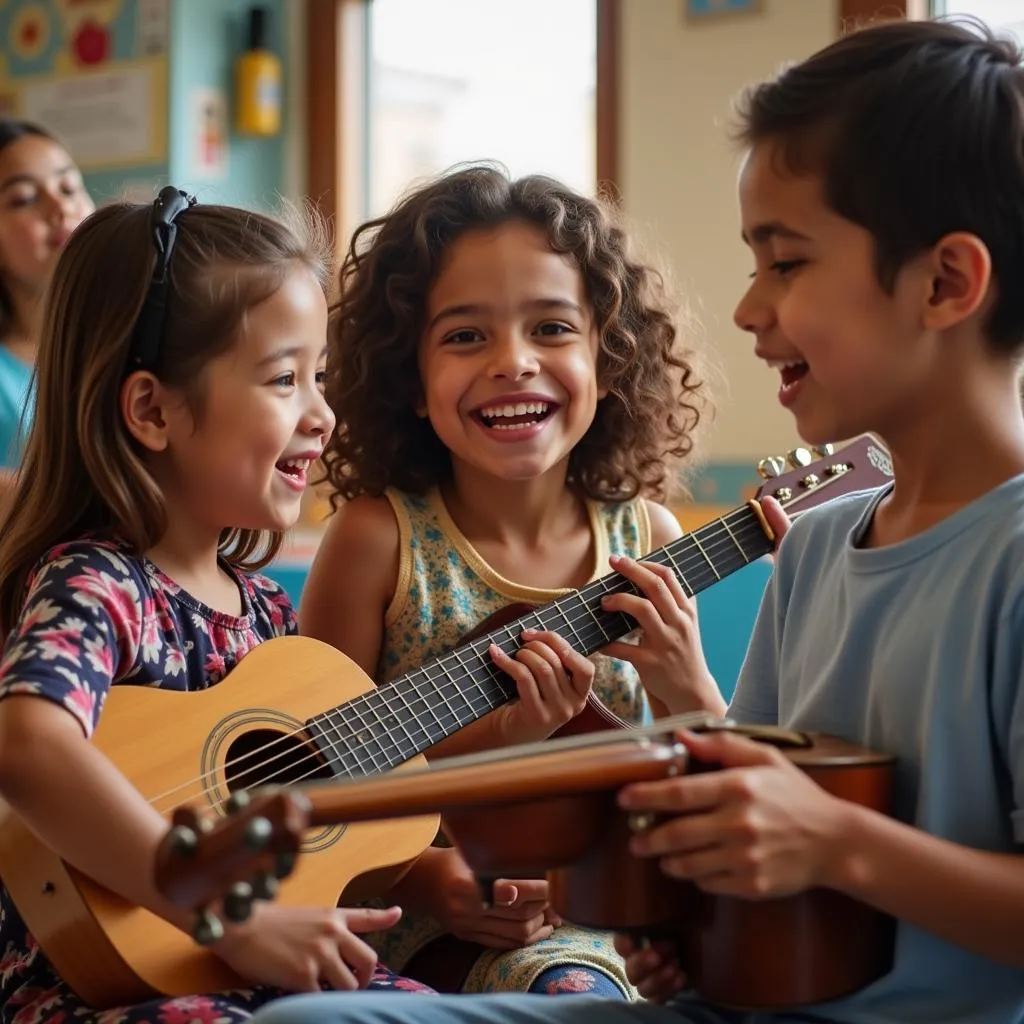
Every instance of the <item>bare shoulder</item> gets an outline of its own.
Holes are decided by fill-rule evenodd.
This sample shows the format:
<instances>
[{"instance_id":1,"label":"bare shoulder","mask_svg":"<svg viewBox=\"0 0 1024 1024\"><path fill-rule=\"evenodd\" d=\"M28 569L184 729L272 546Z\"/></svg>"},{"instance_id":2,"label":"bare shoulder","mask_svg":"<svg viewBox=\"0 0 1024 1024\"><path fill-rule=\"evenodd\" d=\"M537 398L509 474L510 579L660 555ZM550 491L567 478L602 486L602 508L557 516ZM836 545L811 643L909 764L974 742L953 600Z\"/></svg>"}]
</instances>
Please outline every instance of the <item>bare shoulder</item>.
<instances>
[{"instance_id":1,"label":"bare shoulder","mask_svg":"<svg viewBox=\"0 0 1024 1024\"><path fill-rule=\"evenodd\" d=\"M400 536L398 523L391 505L387 498L361 497L343 503L330 518L304 586L299 613L300 630L307 635L313 635L339 646L340 638L367 616L383 621L384 612L393 595L398 573Z\"/></svg>"},{"instance_id":2,"label":"bare shoulder","mask_svg":"<svg viewBox=\"0 0 1024 1024\"><path fill-rule=\"evenodd\" d=\"M682 530L678 521L674 514L664 505L654 501L645 499L651 530L651 543L652 549L660 548L682 536Z\"/></svg>"},{"instance_id":3,"label":"bare shoulder","mask_svg":"<svg viewBox=\"0 0 1024 1024\"><path fill-rule=\"evenodd\" d=\"M359 497L343 503L329 519L320 550L329 553L336 552L362 559L376 560L382 555L396 555L399 543L399 528L391 503L384 497Z\"/></svg>"}]
</instances>

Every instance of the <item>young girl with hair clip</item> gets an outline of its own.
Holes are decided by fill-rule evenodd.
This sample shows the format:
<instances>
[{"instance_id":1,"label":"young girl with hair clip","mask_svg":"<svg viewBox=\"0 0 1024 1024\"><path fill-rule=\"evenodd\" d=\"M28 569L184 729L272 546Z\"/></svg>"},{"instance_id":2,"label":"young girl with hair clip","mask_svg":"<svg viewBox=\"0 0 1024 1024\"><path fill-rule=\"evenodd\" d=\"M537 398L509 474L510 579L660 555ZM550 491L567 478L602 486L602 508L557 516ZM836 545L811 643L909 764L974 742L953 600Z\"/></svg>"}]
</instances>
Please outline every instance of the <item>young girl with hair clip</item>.
<instances>
[{"instance_id":1,"label":"young girl with hair clip","mask_svg":"<svg viewBox=\"0 0 1024 1024\"><path fill-rule=\"evenodd\" d=\"M335 422L323 396L328 272L323 248L268 217L240 209L192 204L176 189L165 189L153 207L116 204L98 211L77 230L60 257L46 301L39 352L37 409L12 510L0 532L0 627L7 638L0 667L0 796L55 853L111 891L187 930L191 918L164 902L152 885L154 854L167 822L90 741L112 684L199 691L217 683L263 640L295 632L295 616L283 591L255 570L268 561L299 514L308 465L319 456ZM212 949L256 988L250 991L164 1000L93 1014L57 975L23 923L5 888L0 888L0 1020L7 1024L84 1020L115 1024L168 1024L178 1021L230 1024L250 1018L252 1008L285 991L397 986L357 933L390 926L401 911L258 905L249 923L230 926Z\"/></svg>"},{"instance_id":2,"label":"young girl with hair clip","mask_svg":"<svg viewBox=\"0 0 1024 1024\"><path fill-rule=\"evenodd\" d=\"M61 250L73 231L95 208L75 163L60 142L42 128L30 122L0 118L0 467L8 471L16 469L20 460L24 425L31 421L33 410L31 383L37 348L38 321L43 291ZM0 495L6 494L14 487L11 472L0 472Z\"/></svg>"},{"instance_id":3,"label":"young girl with hair clip","mask_svg":"<svg viewBox=\"0 0 1024 1024\"><path fill-rule=\"evenodd\" d=\"M382 684L454 646L488 616L514 601L537 606L616 569L635 583L642 594L607 597L606 608L627 613L643 627L641 643L615 642L587 660L555 634L525 632L516 659L492 647L491 657L516 682L518 698L431 748L431 759L544 739L582 710L592 684L601 702L631 722L703 707L720 713L725 705L703 659L693 605L669 570L636 560L681 535L676 518L660 503L675 464L689 453L705 396L689 356L682 349L660 275L632 254L626 236L607 207L543 176L515 180L486 165L456 170L406 196L388 215L363 225L354 236L341 275L341 298L333 326L327 396L340 425L324 454L335 509L303 593L301 630L340 648ZM495 885L495 907L485 909L469 869L455 850L432 847L391 893L413 916L372 940L386 961L419 978L452 959L453 937L476 944L468 974L443 984L466 991L525 990L635 997L610 937L561 923L548 906L546 881L509 879Z\"/></svg>"}]
</instances>

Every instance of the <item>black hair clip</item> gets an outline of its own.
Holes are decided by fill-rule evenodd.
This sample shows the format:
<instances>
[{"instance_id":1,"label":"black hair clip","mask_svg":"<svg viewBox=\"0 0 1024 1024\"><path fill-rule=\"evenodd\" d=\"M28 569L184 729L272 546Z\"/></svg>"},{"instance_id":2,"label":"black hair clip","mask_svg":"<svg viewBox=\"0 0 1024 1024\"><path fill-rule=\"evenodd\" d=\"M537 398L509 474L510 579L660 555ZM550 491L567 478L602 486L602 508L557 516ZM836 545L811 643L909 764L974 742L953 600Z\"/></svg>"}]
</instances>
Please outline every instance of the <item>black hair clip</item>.
<instances>
[{"instance_id":1,"label":"black hair clip","mask_svg":"<svg viewBox=\"0 0 1024 1024\"><path fill-rule=\"evenodd\" d=\"M157 258L153 275L144 303L134 327L129 354L128 371L154 368L158 360L164 331L167 300L170 285L169 268L177 233L176 220L182 213L196 204L196 198L173 186L167 186L160 190L151 210L151 226Z\"/></svg>"}]
</instances>

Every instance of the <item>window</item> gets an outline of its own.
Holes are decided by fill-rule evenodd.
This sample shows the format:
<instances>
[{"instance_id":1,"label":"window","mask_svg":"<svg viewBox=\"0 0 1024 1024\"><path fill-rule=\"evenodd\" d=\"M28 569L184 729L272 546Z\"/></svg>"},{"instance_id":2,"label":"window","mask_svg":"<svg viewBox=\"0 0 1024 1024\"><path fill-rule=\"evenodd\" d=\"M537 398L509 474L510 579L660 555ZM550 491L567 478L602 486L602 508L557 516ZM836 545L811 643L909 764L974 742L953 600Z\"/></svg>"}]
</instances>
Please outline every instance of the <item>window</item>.
<instances>
[{"instance_id":1,"label":"window","mask_svg":"<svg viewBox=\"0 0 1024 1024\"><path fill-rule=\"evenodd\" d=\"M1012 32L1024 44L1024 6L1020 0L933 0L933 16L950 15L973 15L994 29Z\"/></svg>"},{"instance_id":2,"label":"window","mask_svg":"<svg viewBox=\"0 0 1024 1024\"><path fill-rule=\"evenodd\" d=\"M459 162L486 159L501 161L513 175L537 172L550 174L591 195L596 189L597 81L597 1L589 0L371 0L366 25L366 90L362 203L364 217L382 214L409 185Z\"/></svg>"}]
</instances>

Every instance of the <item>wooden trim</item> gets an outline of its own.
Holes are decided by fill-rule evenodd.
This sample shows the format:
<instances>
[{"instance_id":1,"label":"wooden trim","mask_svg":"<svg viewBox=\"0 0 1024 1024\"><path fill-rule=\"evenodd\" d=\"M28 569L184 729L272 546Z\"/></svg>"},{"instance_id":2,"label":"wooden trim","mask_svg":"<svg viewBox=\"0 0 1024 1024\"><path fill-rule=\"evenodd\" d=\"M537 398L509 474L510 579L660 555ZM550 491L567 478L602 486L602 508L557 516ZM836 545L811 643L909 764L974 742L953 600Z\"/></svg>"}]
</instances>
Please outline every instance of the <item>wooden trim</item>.
<instances>
[{"instance_id":1,"label":"wooden trim","mask_svg":"<svg viewBox=\"0 0 1024 1024\"><path fill-rule=\"evenodd\" d=\"M619 178L619 131L620 85L619 63L621 20L621 0L597 0L597 66L596 89L596 176L598 187L617 200L621 193Z\"/></svg>"},{"instance_id":2,"label":"wooden trim","mask_svg":"<svg viewBox=\"0 0 1024 1024\"><path fill-rule=\"evenodd\" d=\"M342 156L343 135L341 89L343 9L348 0L307 0L306 75L307 129L306 134L307 195L338 231L343 223ZM596 134L596 177L598 186L616 199L620 194L619 169L620 49L621 0L595 0L597 11Z\"/></svg>"},{"instance_id":3,"label":"wooden trim","mask_svg":"<svg viewBox=\"0 0 1024 1024\"><path fill-rule=\"evenodd\" d=\"M839 5L840 32L850 31L875 19L903 19L908 17L908 0L840 0ZM911 7L916 5L910 0Z\"/></svg>"},{"instance_id":4,"label":"wooden trim","mask_svg":"<svg viewBox=\"0 0 1024 1024\"><path fill-rule=\"evenodd\" d=\"M306 152L307 156L307 194L323 216L334 226L339 224L341 115L339 75L341 46L341 10L344 0L307 0L306 90L307 108Z\"/></svg>"}]
</instances>

